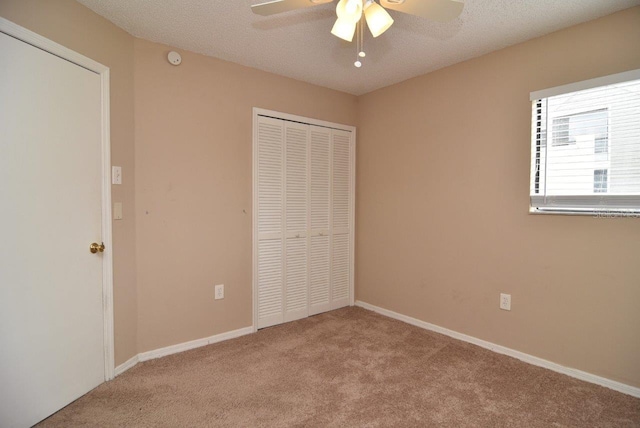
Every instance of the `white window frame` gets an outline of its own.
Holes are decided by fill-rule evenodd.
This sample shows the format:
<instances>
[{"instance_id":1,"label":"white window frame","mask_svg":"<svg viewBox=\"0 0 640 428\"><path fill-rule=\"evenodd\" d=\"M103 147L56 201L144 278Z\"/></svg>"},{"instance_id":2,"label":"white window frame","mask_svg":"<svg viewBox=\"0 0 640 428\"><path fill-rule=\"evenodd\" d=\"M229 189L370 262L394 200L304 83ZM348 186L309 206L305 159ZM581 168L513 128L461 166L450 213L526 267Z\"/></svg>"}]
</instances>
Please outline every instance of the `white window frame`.
<instances>
[{"instance_id":1,"label":"white window frame","mask_svg":"<svg viewBox=\"0 0 640 428\"><path fill-rule=\"evenodd\" d=\"M582 196L575 195L557 196L533 195L531 189L535 187L536 173L536 136L537 130L536 117L532 114L531 132L530 194L529 214L551 214L590 215L600 217L629 217L640 218L640 196L633 196L610 194ZM532 111L535 111L537 101L554 96L635 80L640 80L640 69L638 69L574 83L536 91L530 93L530 100L532 104ZM588 110L596 110L602 108L610 109L608 105L595 105ZM547 146L551 145L553 137L547 128ZM607 147L610 149L611 141Z\"/></svg>"}]
</instances>

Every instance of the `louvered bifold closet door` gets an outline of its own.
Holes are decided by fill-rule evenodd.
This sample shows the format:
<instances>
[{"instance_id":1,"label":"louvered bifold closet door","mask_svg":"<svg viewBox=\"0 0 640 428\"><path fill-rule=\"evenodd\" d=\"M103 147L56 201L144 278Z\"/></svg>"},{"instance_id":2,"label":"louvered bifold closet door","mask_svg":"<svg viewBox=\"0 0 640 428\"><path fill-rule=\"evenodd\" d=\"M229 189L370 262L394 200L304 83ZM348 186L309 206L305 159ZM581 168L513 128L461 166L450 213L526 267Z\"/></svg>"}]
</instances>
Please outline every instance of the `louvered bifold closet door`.
<instances>
[{"instance_id":1,"label":"louvered bifold closet door","mask_svg":"<svg viewBox=\"0 0 640 428\"><path fill-rule=\"evenodd\" d=\"M284 268L283 245L284 218L283 214L284 178L284 122L279 120L259 116L257 126L257 209L258 217L257 280L258 296L257 319L258 329L282 323L284 319L283 284L283 272Z\"/></svg>"},{"instance_id":2,"label":"louvered bifold closet door","mask_svg":"<svg viewBox=\"0 0 640 428\"><path fill-rule=\"evenodd\" d=\"M309 315L313 315L331 310L330 301L330 214L331 132L329 128L310 126L310 201L311 206L310 249L310 288Z\"/></svg>"},{"instance_id":3,"label":"louvered bifold closet door","mask_svg":"<svg viewBox=\"0 0 640 428\"><path fill-rule=\"evenodd\" d=\"M351 132L331 130L332 162L331 238L331 309L348 306L350 302L351 260L350 241L351 211L350 207L351 191L351 144Z\"/></svg>"},{"instance_id":4,"label":"louvered bifold closet door","mask_svg":"<svg viewBox=\"0 0 640 428\"><path fill-rule=\"evenodd\" d=\"M308 316L309 275L308 270L308 220L308 155L309 125L292 122L285 122L285 221L286 229L285 252L285 287L284 300L285 304L284 317L285 322L296 320Z\"/></svg>"},{"instance_id":5,"label":"louvered bifold closet door","mask_svg":"<svg viewBox=\"0 0 640 428\"><path fill-rule=\"evenodd\" d=\"M254 289L256 293L256 325L260 329L350 305L353 298L351 294L353 278L353 166L354 146L352 132L321 126L257 115L254 145L254 222Z\"/></svg>"}]
</instances>

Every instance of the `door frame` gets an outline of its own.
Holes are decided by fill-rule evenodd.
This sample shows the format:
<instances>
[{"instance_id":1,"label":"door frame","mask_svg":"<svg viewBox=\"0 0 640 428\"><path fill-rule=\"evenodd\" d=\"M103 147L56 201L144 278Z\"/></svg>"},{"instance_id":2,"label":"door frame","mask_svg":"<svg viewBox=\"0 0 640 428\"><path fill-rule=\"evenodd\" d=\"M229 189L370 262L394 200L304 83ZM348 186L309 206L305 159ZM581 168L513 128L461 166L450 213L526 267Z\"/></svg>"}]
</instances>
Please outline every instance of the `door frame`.
<instances>
[{"instance_id":1,"label":"door frame","mask_svg":"<svg viewBox=\"0 0 640 428\"><path fill-rule=\"evenodd\" d=\"M110 124L110 76L109 68L95 61L12 22L0 16L0 32L75 64L99 75L101 80L101 144L102 166L101 176L102 198L102 220L101 224L102 236L106 249L102 255L102 288L104 335L104 364L105 382L114 378L114 333L113 300L113 255L112 232L111 192Z\"/></svg>"},{"instance_id":2,"label":"door frame","mask_svg":"<svg viewBox=\"0 0 640 428\"><path fill-rule=\"evenodd\" d=\"M355 206L356 148L356 126L335 123L276 111L254 107L252 113L252 328L254 333L258 331L258 278L257 274L258 262L258 204L257 183L258 161L257 157L258 133L258 116L264 116L284 120L351 132L350 147L350 167L352 171L350 178L350 186L351 190L349 204L351 212L350 217L350 265L351 269L349 278L350 306L355 306L355 292L354 288L355 278Z\"/></svg>"}]
</instances>

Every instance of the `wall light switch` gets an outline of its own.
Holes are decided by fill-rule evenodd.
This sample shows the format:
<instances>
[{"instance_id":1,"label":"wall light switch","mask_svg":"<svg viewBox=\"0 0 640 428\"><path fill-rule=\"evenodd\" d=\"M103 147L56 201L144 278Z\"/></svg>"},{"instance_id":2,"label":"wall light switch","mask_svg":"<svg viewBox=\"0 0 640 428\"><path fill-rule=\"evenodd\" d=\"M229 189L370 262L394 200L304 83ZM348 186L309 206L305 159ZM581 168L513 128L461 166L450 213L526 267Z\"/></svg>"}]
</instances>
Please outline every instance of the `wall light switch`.
<instances>
[{"instance_id":1,"label":"wall light switch","mask_svg":"<svg viewBox=\"0 0 640 428\"><path fill-rule=\"evenodd\" d=\"M120 202L116 202L114 203L113 212L113 219L116 220L122 220L123 216L122 207L122 203Z\"/></svg>"},{"instance_id":2,"label":"wall light switch","mask_svg":"<svg viewBox=\"0 0 640 428\"><path fill-rule=\"evenodd\" d=\"M119 166L112 166L112 184L117 185L123 184L122 183L122 168Z\"/></svg>"}]
</instances>

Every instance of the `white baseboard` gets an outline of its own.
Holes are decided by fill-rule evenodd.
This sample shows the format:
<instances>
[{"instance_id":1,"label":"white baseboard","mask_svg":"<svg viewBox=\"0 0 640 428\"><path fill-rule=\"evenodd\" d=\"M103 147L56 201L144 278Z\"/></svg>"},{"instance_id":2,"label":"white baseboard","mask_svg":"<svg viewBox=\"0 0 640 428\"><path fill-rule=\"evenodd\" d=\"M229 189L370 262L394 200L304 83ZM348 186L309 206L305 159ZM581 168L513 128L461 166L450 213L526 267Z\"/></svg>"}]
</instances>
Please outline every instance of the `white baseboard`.
<instances>
[{"instance_id":1,"label":"white baseboard","mask_svg":"<svg viewBox=\"0 0 640 428\"><path fill-rule=\"evenodd\" d=\"M414 318L382 308L360 301L356 301L356 306L373 311L385 316L428 330L443 334L447 336L479 346L504 355L510 356L530 364L538 366L591 383L606 387L619 392L640 398L640 388L635 387L575 369L563 366L559 364L496 344L451 330Z\"/></svg>"},{"instance_id":2,"label":"white baseboard","mask_svg":"<svg viewBox=\"0 0 640 428\"><path fill-rule=\"evenodd\" d=\"M115 377L136 365L137 363L174 354L216 343L232 339L249 334L253 333L253 327L242 328L208 337L166 347L141 353L131 358L124 363L115 368Z\"/></svg>"},{"instance_id":3,"label":"white baseboard","mask_svg":"<svg viewBox=\"0 0 640 428\"><path fill-rule=\"evenodd\" d=\"M128 360L122 364L116 367L114 372L114 376L118 376L136 365L139 361L139 356L135 355Z\"/></svg>"},{"instance_id":4,"label":"white baseboard","mask_svg":"<svg viewBox=\"0 0 640 428\"><path fill-rule=\"evenodd\" d=\"M215 335L210 337L195 340L150 351L145 352L138 354L139 360L141 362L170 355L215 343L239 337L248 334L253 333L253 327L246 327L240 329Z\"/></svg>"}]
</instances>

